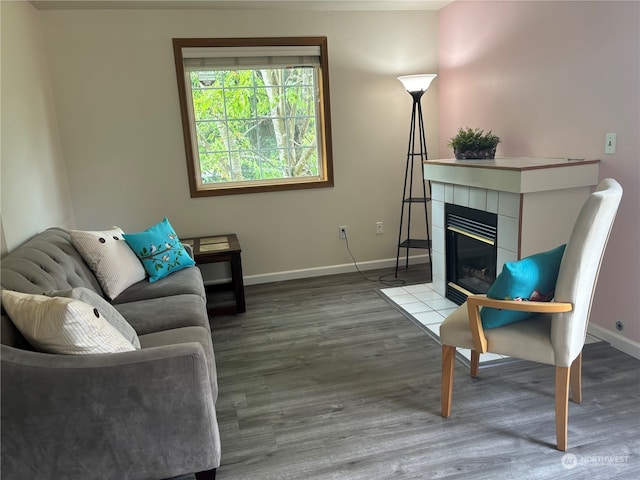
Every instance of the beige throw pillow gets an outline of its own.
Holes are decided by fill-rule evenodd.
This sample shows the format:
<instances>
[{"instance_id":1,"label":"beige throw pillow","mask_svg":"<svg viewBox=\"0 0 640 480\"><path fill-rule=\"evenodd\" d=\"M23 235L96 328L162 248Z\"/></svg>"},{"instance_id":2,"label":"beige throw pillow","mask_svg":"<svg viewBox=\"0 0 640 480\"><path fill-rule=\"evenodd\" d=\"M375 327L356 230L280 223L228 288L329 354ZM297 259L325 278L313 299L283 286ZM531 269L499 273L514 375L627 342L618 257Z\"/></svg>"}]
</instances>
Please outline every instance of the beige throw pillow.
<instances>
[{"instance_id":1,"label":"beige throw pillow","mask_svg":"<svg viewBox=\"0 0 640 480\"><path fill-rule=\"evenodd\" d=\"M70 298L43 296L2 290L2 303L9 317L28 342L36 349L44 352L53 353L82 355L112 353L134 351L134 347L117 329L107 322L98 309L81 301Z\"/></svg>"},{"instance_id":2,"label":"beige throw pillow","mask_svg":"<svg viewBox=\"0 0 640 480\"><path fill-rule=\"evenodd\" d=\"M92 270L106 295L113 300L123 291L133 284L145 279L146 272L142 264L135 254L124 240L122 230L117 227L104 231L90 231L70 230L72 243Z\"/></svg>"},{"instance_id":3,"label":"beige throw pillow","mask_svg":"<svg viewBox=\"0 0 640 480\"><path fill-rule=\"evenodd\" d=\"M98 309L104 319L114 327L137 349L141 348L140 342L136 331L125 319L115 307L97 293L85 287L77 287L70 289L57 291L45 292L45 295L51 297L64 297L76 299Z\"/></svg>"}]
</instances>

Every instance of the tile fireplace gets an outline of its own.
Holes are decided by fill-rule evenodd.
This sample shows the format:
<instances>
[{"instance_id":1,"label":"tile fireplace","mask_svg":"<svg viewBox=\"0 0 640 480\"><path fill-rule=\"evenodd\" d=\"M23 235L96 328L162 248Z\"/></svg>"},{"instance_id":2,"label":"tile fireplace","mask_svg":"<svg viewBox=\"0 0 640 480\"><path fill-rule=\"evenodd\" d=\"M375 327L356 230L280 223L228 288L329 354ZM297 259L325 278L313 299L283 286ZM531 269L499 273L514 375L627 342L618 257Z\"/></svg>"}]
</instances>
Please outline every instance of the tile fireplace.
<instances>
[{"instance_id":1,"label":"tile fireplace","mask_svg":"<svg viewBox=\"0 0 640 480\"><path fill-rule=\"evenodd\" d=\"M433 290L457 303L462 303L466 297L464 290L481 294L493 276L500 273L504 262L517 260L526 256L553 248L566 242L580 208L598 181L598 160L543 159L514 157L491 160L429 160L425 162L425 179L431 180L432 194L432 263ZM448 267L448 258L453 250L448 215L450 211L461 212L451 207L464 207L483 219L494 218L495 227L493 253L478 253L486 250L466 239L456 239L457 245L469 250L466 256L472 258L475 263L458 261L455 267ZM465 272L475 280L468 280L460 297L460 289L453 286L455 276L459 273L464 277ZM495 255L495 273L491 269L491 255ZM456 290L458 298L447 295L450 290Z\"/></svg>"}]
</instances>

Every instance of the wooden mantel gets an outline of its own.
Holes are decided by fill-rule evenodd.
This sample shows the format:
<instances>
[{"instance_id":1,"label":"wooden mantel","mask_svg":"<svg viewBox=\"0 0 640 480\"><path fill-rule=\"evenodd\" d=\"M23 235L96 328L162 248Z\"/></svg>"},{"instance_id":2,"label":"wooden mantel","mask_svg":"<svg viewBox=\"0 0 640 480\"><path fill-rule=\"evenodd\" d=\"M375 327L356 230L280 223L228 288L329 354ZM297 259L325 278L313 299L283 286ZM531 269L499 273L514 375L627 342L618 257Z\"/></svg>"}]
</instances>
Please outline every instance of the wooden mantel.
<instances>
[{"instance_id":1,"label":"wooden mantel","mask_svg":"<svg viewBox=\"0 0 640 480\"><path fill-rule=\"evenodd\" d=\"M511 157L492 160L465 160L447 159L427 160L424 164L425 179L441 183L467 186L514 193L528 193L591 186L597 184L598 178L599 160L589 160L558 158Z\"/></svg>"}]
</instances>

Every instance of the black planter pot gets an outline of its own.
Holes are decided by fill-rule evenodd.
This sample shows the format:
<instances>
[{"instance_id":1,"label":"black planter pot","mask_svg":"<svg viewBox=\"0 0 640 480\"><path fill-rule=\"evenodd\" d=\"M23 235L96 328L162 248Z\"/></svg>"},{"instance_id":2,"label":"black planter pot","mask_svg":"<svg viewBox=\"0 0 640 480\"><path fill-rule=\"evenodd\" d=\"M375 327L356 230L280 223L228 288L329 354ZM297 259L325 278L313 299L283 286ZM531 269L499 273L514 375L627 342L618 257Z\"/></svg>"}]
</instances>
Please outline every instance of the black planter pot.
<instances>
[{"instance_id":1,"label":"black planter pot","mask_svg":"<svg viewBox=\"0 0 640 480\"><path fill-rule=\"evenodd\" d=\"M495 159L496 147L490 149L476 150L468 150L462 151L454 149L455 158L459 160L476 159Z\"/></svg>"}]
</instances>

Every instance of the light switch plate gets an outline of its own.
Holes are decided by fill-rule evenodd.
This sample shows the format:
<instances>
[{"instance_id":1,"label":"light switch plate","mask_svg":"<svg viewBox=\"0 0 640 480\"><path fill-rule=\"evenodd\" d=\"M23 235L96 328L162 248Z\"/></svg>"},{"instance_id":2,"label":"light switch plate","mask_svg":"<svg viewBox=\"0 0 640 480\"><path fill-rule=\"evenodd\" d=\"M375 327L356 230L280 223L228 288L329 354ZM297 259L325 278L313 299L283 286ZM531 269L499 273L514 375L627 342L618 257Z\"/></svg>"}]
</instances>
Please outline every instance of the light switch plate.
<instances>
[{"instance_id":1,"label":"light switch plate","mask_svg":"<svg viewBox=\"0 0 640 480\"><path fill-rule=\"evenodd\" d=\"M605 148L604 153L607 154L615 154L616 151L617 135L616 133L607 133L605 136Z\"/></svg>"}]
</instances>

